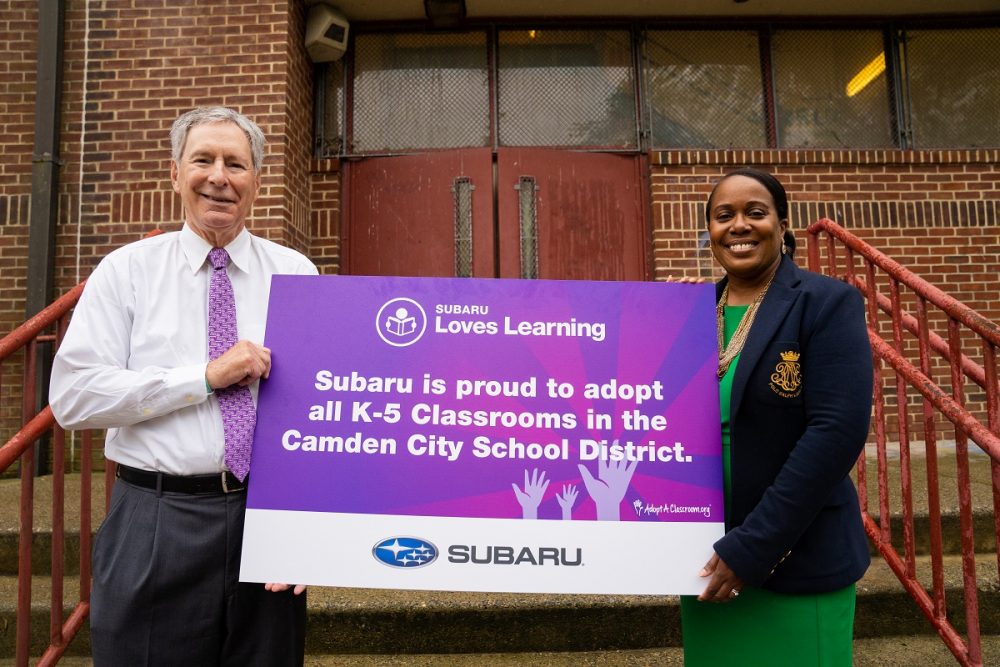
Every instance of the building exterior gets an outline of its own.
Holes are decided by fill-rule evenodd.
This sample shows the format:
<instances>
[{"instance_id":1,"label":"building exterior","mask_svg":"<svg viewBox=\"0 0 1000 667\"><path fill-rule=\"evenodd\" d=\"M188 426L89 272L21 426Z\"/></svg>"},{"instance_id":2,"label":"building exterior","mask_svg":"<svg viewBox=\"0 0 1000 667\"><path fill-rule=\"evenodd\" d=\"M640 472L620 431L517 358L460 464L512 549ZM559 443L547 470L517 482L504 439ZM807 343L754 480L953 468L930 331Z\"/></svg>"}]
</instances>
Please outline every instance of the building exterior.
<instances>
[{"instance_id":1,"label":"building exterior","mask_svg":"<svg viewBox=\"0 0 1000 667\"><path fill-rule=\"evenodd\" d=\"M328 0L349 25L342 59L312 63L304 40L314 0L7 0L0 12L0 138L0 319L4 333L24 320L32 281L56 296L85 278L105 253L154 229L176 230L182 218L179 198L170 190L167 130L178 113L202 104L230 105L258 120L270 141L252 231L304 251L327 273L660 280L672 275L714 276L704 237L703 202L714 180L732 168L751 164L772 171L786 183L793 204L791 224L802 244L809 222L828 216L992 320L1000 320L1000 55L1000 4L995 0L847 0L833 5L805 0L649 0L528 2L524 0ZM32 214L42 164L52 164L57 217L46 254L43 218ZM39 155L36 121L46 111L41 88L55 81L56 155ZM52 43L62 48L55 65L39 76L39 53L51 55Z\"/></svg>"}]
</instances>

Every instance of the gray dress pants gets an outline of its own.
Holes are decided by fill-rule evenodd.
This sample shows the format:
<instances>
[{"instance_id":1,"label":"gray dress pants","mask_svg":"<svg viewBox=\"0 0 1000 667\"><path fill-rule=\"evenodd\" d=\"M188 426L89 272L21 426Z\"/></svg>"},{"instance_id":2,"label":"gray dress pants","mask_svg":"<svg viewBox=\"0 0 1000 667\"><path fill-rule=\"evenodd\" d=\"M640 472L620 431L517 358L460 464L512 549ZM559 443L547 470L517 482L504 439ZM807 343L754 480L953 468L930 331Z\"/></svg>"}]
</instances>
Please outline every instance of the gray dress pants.
<instances>
[{"instance_id":1,"label":"gray dress pants","mask_svg":"<svg viewBox=\"0 0 1000 667\"><path fill-rule=\"evenodd\" d=\"M275 594L264 590L263 585L238 582L246 493L199 495L162 492L131 485L119 479L115 483L110 511L95 540L92 563L93 577L90 624L94 663L97 667L153 665L247 665L278 666L303 664L306 614L305 594L294 596L291 590Z\"/></svg>"}]
</instances>

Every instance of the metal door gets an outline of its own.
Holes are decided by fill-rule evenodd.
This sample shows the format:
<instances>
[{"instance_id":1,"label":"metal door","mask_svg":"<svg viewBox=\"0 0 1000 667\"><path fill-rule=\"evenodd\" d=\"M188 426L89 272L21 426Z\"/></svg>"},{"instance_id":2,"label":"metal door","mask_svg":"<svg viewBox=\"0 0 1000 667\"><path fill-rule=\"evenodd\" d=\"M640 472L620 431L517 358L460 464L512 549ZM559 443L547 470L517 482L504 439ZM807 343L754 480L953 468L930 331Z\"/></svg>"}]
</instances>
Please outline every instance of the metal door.
<instances>
[{"instance_id":1,"label":"metal door","mask_svg":"<svg viewBox=\"0 0 1000 667\"><path fill-rule=\"evenodd\" d=\"M644 280L649 278L649 243L645 180L646 166L641 156L544 149L457 150L405 156L369 158L345 165L344 272L359 275L452 276L602 280Z\"/></svg>"},{"instance_id":2,"label":"metal door","mask_svg":"<svg viewBox=\"0 0 1000 667\"><path fill-rule=\"evenodd\" d=\"M356 275L450 276L495 277L495 238L492 189L493 185L492 154L489 148L447 151L403 156L369 158L345 165L345 183L343 257L345 273Z\"/></svg>"},{"instance_id":3,"label":"metal door","mask_svg":"<svg viewBox=\"0 0 1000 667\"><path fill-rule=\"evenodd\" d=\"M649 275L645 193L643 160L639 156L543 149L500 149L497 154L498 170L497 188L498 196L499 276L504 277L592 280L646 280Z\"/></svg>"}]
</instances>

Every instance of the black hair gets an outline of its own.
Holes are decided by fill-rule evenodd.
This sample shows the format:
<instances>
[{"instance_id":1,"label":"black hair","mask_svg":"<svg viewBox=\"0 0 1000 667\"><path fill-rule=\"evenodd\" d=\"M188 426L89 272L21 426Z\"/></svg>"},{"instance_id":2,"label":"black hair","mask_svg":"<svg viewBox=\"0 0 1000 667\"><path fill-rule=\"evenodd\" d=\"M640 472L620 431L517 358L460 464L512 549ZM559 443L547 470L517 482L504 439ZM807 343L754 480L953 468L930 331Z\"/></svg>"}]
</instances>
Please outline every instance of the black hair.
<instances>
[{"instance_id":1,"label":"black hair","mask_svg":"<svg viewBox=\"0 0 1000 667\"><path fill-rule=\"evenodd\" d=\"M705 213L706 222L711 220L711 204L717 188L722 182L733 176L741 176L753 179L765 187L771 195L774 202L776 213L779 221L788 221L788 212L789 208L787 194L781 182L769 172L749 167L745 167L728 172L715 184L706 202ZM787 249L787 253L792 257L796 248L795 236L787 226L783 236L783 242Z\"/></svg>"}]
</instances>

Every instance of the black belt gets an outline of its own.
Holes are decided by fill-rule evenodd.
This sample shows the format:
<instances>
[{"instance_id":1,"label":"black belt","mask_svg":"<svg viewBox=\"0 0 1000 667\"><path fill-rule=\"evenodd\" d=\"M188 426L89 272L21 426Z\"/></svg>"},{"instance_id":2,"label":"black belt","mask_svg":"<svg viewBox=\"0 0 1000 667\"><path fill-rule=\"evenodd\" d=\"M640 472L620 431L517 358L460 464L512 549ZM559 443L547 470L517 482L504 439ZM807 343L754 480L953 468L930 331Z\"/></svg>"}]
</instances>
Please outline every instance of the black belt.
<instances>
[{"instance_id":1,"label":"black belt","mask_svg":"<svg viewBox=\"0 0 1000 667\"><path fill-rule=\"evenodd\" d=\"M245 490L247 486L247 480L241 481L230 472L205 475L178 476L157 472L142 470L119 464L117 468L117 476L130 484L163 492L173 492L191 494L221 494Z\"/></svg>"}]
</instances>

